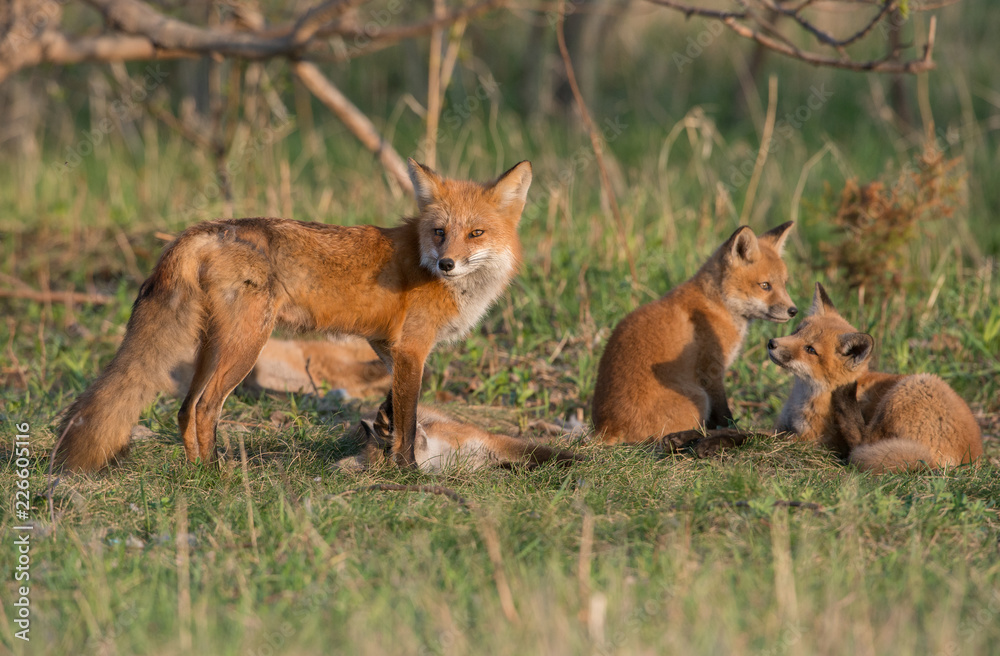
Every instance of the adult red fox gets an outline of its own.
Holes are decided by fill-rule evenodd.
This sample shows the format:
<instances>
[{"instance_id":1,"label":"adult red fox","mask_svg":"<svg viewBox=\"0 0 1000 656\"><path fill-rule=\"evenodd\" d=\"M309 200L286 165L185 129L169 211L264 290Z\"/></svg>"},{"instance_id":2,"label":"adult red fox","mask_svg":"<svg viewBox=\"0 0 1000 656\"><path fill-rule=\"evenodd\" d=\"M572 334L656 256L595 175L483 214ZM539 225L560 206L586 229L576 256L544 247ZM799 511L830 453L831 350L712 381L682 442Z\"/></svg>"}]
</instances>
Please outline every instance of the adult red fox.
<instances>
[{"instance_id":1,"label":"adult red fox","mask_svg":"<svg viewBox=\"0 0 1000 656\"><path fill-rule=\"evenodd\" d=\"M517 228L531 181L531 164L523 161L489 184L446 179L411 159L408 166L420 212L397 227L341 226L262 218L211 221L191 227L167 247L149 278L141 286L121 347L107 368L69 408L60 426L56 457L67 469L98 470L128 446L130 428L158 391L171 388L170 370L194 352L195 374L177 417L188 460L209 460L214 454L216 428L224 400L249 372L275 325L364 336L392 372L393 456L401 464L413 465L417 405L424 362L436 343L465 336L507 286L518 267L521 251Z\"/></svg>"},{"instance_id":2,"label":"adult red fox","mask_svg":"<svg viewBox=\"0 0 1000 656\"><path fill-rule=\"evenodd\" d=\"M421 405L416 413L418 418L415 445L415 463L420 471L435 473L451 466L465 466L475 470L490 465L502 466L519 465L531 468L549 461L554 461L563 466L585 459L570 451L562 450L506 435L488 432L470 424L459 421L437 410ZM362 469L385 460L385 448L391 444L392 422L382 407L373 421L363 420L359 429L364 445L360 454L337 461L340 469Z\"/></svg>"},{"instance_id":3,"label":"adult red fox","mask_svg":"<svg viewBox=\"0 0 1000 656\"><path fill-rule=\"evenodd\" d=\"M872 337L855 329L837 312L821 284L817 282L811 311L790 336L768 340L769 359L795 376L795 382L780 417L778 429L793 434L800 440L816 441L832 449L860 468L876 472L908 470L922 466L937 467L958 465L975 461L983 452L980 429L967 404L940 378L931 374L900 375L868 371L868 365L874 344Z\"/></svg>"},{"instance_id":4,"label":"adult red fox","mask_svg":"<svg viewBox=\"0 0 1000 656\"><path fill-rule=\"evenodd\" d=\"M600 439L606 444L639 442L698 427L704 423L708 428L729 426L732 417L724 387L724 374L740 352L750 320L761 319L787 323L798 311L786 291L787 269L780 256L793 222L787 222L757 237L749 227L740 227L723 243L693 277L658 300L636 309L616 326L600 361L593 403L593 420Z\"/></svg>"}]
</instances>

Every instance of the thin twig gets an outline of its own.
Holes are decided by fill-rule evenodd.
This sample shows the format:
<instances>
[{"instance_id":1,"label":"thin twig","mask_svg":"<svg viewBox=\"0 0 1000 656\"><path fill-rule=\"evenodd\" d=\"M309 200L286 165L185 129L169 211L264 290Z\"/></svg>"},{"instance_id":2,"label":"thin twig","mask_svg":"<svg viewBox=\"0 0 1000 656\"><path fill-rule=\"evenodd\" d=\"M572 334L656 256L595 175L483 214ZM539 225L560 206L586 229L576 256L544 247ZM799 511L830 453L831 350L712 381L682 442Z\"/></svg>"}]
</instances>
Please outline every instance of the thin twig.
<instances>
[{"instance_id":1,"label":"thin twig","mask_svg":"<svg viewBox=\"0 0 1000 656\"><path fill-rule=\"evenodd\" d=\"M792 9L786 8L775 2L768 3L769 8L792 19L804 29L815 36L820 43L837 48L845 47L859 40L869 33L876 25L884 19L886 15L898 6L898 0L892 0L883 4L880 11L863 27L852 35L843 39L839 39L816 26L801 15L802 8L796 8Z\"/></svg>"},{"instance_id":2,"label":"thin twig","mask_svg":"<svg viewBox=\"0 0 1000 656\"><path fill-rule=\"evenodd\" d=\"M828 141L822 149L810 157L803 166L801 173L793 194L791 201L790 220L797 223L798 219L800 202L809 173L812 169L826 153L830 151L831 147Z\"/></svg>"},{"instance_id":3,"label":"thin twig","mask_svg":"<svg viewBox=\"0 0 1000 656\"><path fill-rule=\"evenodd\" d=\"M246 496L248 520L252 547L257 561L259 562L259 555L252 500L253 499L249 482L248 468L244 437L242 433L238 435L241 459L241 465L243 477L243 483Z\"/></svg>"},{"instance_id":4,"label":"thin twig","mask_svg":"<svg viewBox=\"0 0 1000 656\"><path fill-rule=\"evenodd\" d=\"M515 606L512 593L506 577L499 536L493 523L485 515L477 514L477 524L480 533L486 545L488 555L492 564L494 580L500 601L502 610L507 620L513 624L518 624L520 619Z\"/></svg>"},{"instance_id":5,"label":"thin twig","mask_svg":"<svg viewBox=\"0 0 1000 656\"><path fill-rule=\"evenodd\" d=\"M832 57L801 49L793 44L789 38L777 31L775 27L746 9L742 11L725 11L690 5L676 0L646 0L651 3L684 13L686 17L695 16L720 21L739 36L756 42L765 47L781 54L813 65L857 71L913 74L931 70L935 67L932 57L935 37L936 17L932 15L923 55L918 59L899 61L889 57L874 60L856 61L847 56L845 47L858 41L871 33L875 26L884 21L890 9L898 5L896 1L864 3L879 6L880 12L860 29L846 38L839 39L818 28L798 14L811 3L807 1L794 8L780 8L775 2L768 3L768 7L792 18L801 27L812 34L822 43L836 49L840 57ZM751 23L757 25L760 29L751 28Z\"/></svg>"},{"instance_id":6,"label":"thin twig","mask_svg":"<svg viewBox=\"0 0 1000 656\"><path fill-rule=\"evenodd\" d=\"M769 79L768 94L768 105L765 122L754 168L748 186L740 219L741 226L747 224L753 205L761 174L769 153L776 114L778 77L772 74Z\"/></svg>"},{"instance_id":7,"label":"thin twig","mask_svg":"<svg viewBox=\"0 0 1000 656\"><path fill-rule=\"evenodd\" d=\"M351 30L335 29L331 31L349 41L365 40L372 42L361 49L344 54L335 55L332 60L338 62L379 51L401 41L430 33L436 27L452 25L464 20L468 21L484 13L507 5L509 0L483 0L475 4L466 7L455 9L440 18L435 17L409 25L383 29L374 37L370 36L363 27ZM324 59L320 56L314 56L316 60ZM322 29L319 35L326 35Z\"/></svg>"},{"instance_id":8,"label":"thin twig","mask_svg":"<svg viewBox=\"0 0 1000 656\"><path fill-rule=\"evenodd\" d=\"M435 27L431 34L428 69L427 114L424 162L431 168L436 168L438 129L442 102L441 91L441 76L442 72L441 61L443 38L443 27ZM440 17L445 11L443 0L434 0L434 17Z\"/></svg>"},{"instance_id":9,"label":"thin twig","mask_svg":"<svg viewBox=\"0 0 1000 656\"><path fill-rule=\"evenodd\" d=\"M177 583L178 591L177 595L179 642L182 652L190 653L192 646L191 623L192 619L190 585L190 550L188 524L187 505L186 498L180 494L177 501L176 550Z\"/></svg>"},{"instance_id":10,"label":"thin twig","mask_svg":"<svg viewBox=\"0 0 1000 656\"><path fill-rule=\"evenodd\" d=\"M600 137L594 125L577 82L571 59L566 44L564 31L565 9L565 0L559 0L559 19L556 26L557 42L566 70L566 74L572 93L577 104L585 127L589 135L596 162L599 169L602 186L607 196L622 247L627 259L634 288L638 283L638 275L634 257L631 250L628 240L627 232L605 164Z\"/></svg>"},{"instance_id":11,"label":"thin twig","mask_svg":"<svg viewBox=\"0 0 1000 656\"><path fill-rule=\"evenodd\" d=\"M318 399L321 395L317 385L310 371L311 356L306 358L304 368L305 368L305 372L313 389L315 395Z\"/></svg>"},{"instance_id":12,"label":"thin twig","mask_svg":"<svg viewBox=\"0 0 1000 656\"><path fill-rule=\"evenodd\" d=\"M591 588L590 584L592 561L594 526L595 521L593 512L581 501L583 521L582 525L578 561L577 573L580 602L580 607L578 614L580 621L590 630L590 622Z\"/></svg>"},{"instance_id":13,"label":"thin twig","mask_svg":"<svg viewBox=\"0 0 1000 656\"><path fill-rule=\"evenodd\" d=\"M49 291L45 292L28 289L19 289L17 290L0 290L0 298L12 298L25 299L42 303L63 303L72 304L76 303L100 305L112 302L114 298L107 295L72 292Z\"/></svg>"},{"instance_id":14,"label":"thin twig","mask_svg":"<svg viewBox=\"0 0 1000 656\"><path fill-rule=\"evenodd\" d=\"M7 317L8 330L10 331L7 346L7 350L12 364L18 376L20 377L22 386L27 390L28 382L23 369L13 347L13 343L16 332L16 320L12 317Z\"/></svg>"}]
</instances>

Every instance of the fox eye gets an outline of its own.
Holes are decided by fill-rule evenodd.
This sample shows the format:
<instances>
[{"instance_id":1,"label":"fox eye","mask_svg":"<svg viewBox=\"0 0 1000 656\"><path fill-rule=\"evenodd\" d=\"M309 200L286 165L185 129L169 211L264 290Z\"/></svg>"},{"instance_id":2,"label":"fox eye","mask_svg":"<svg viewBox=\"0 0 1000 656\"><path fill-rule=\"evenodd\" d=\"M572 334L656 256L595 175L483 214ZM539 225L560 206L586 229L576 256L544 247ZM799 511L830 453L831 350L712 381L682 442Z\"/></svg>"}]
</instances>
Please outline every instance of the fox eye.
<instances>
[{"instance_id":1,"label":"fox eye","mask_svg":"<svg viewBox=\"0 0 1000 656\"><path fill-rule=\"evenodd\" d=\"M806 352L812 355L818 355L816 350L810 345L808 345L804 348Z\"/></svg>"},{"instance_id":2,"label":"fox eye","mask_svg":"<svg viewBox=\"0 0 1000 656\"><path fill-rule=\"evenodd\" d=\"M474 238L478 237L482 235L484 231L481 229L476 229L469 233L469 238Z\"/></svg>"},{"instance_id":3,"label":"fox eye","mask_svg":"<svg viewBox=\"0 0 1000 656\"><path fill-rule=\"evenodd\" d=\"M437 236L441 237L445 236L445 230L441 228L438 228L434 230L434 234Z\"/></svg>"},{"instance_id":4,"label":"fox eye","mask_svg":"<svg viewBox=\"0 0 1000 656\"><path fill-rule=\"evenodd\" d=\"M771 289L771 284L768 282L762 282L758 285L765 291L770 291Z\"/></svg>"}]
</instances>

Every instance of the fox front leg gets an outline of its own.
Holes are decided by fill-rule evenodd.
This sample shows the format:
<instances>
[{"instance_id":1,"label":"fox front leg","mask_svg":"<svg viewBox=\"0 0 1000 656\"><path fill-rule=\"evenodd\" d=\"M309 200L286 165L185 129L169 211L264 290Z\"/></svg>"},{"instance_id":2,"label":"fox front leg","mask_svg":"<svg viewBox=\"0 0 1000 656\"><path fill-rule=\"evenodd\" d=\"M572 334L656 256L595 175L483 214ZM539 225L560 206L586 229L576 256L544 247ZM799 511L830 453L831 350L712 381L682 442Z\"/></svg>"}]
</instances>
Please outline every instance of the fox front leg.
<instances>
[{"instance_id":1,"label":"fox front leg","mask_svg":"<svg viewBox=\"0 0 1000 656\"><path fill-rule=\"evenodd\" d=\"M398 464L406 466L415 466L415 447L417 423L417 407L422 379L423 368L428 349L408 347L404 345L393 349L392 357L393 365L393 376L391 393L393 434L394 438L392 450L393 458Z\"/></svg>"},{"instance_id":2,"label":"fox front leg","mask_svg":"<svg viewBox=\"0 0 1000 656\"><path fill-rule=\"evenodd\" d=\"M736 423L729 406L722 378L717 376L703 382L709 401L709 413L705 423L708 429L719 428L729 428Z\"/></svg>"}]
</instances>

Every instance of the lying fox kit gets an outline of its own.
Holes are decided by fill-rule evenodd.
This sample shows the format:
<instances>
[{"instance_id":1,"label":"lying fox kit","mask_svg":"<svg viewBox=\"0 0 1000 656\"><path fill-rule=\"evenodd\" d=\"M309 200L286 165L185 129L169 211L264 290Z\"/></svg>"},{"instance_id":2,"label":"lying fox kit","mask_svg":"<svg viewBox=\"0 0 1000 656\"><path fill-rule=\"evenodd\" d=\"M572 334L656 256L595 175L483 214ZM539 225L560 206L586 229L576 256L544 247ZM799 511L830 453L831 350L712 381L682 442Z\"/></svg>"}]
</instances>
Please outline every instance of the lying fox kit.
<instances>
[{"instance_id":1,"label":"lying fox kit","mask_svg":"<svg viewBox=\"0 0 1000 656\"><path fill-rule=\"evenodd\" d=\"M430 473L439 472L447 468L464 466L473 470L492 465L504 466L520 465L530 468L552 460L564 466L585 459L573 452L556 449L506 435L490 433L470 424L460 422L440 412L424 406L418 406L415 445L415 462L420 471ZM393 442L391 421L383 406L373 421L363 419L360 428L365 445L358 455L342 459L336 463L337 468L359 470L386 461L386 452Z\"/></svg>"},{"instance_id":2,"label":"lying fox kit","mask_svg":"<svg viewBox=\"0 0 1000 656\"><path fill-rule=\"evenodd\" d=\"M749 227L738 228L693 277L659 300L640 307L624 318L612 333L601 360L594 394L593 419L599 437L606 444L639 442L706 424L709 428L729 426L732 417L724 387L724 375L739 353L750 321L760 319L787 323L798 312L786 291L787 269L780 256L793 222L785 223L757 237Z\"/></svg>"},{"instance_id":3,"label":"lying fox kit","mask_svg":"<svg viewBox=\"0 0 1000 656\"><path fill-rule=\"evenodd\" d=\"M833 450L860 468L875 472L910 470L925 466L934 468L969 463L977 459L983 451L980 429L967 404L942 379L930 374L904 375L870 372L868 366L874 343L872 336L857 331L838 314L823 287L817 282L811 311L791 336L768 340L769 359L795 376L792 391L782 411L778 428L796 435L797 439L816 441Z\"/></svg>"}]
</instances>

